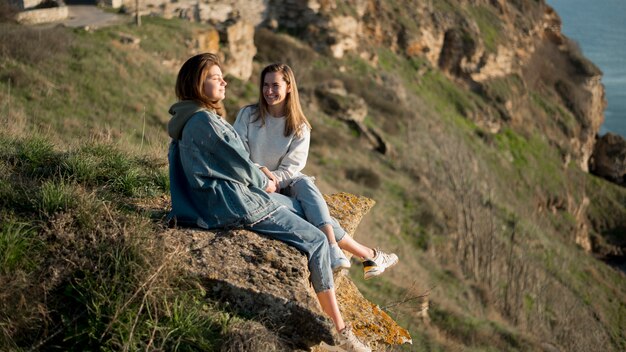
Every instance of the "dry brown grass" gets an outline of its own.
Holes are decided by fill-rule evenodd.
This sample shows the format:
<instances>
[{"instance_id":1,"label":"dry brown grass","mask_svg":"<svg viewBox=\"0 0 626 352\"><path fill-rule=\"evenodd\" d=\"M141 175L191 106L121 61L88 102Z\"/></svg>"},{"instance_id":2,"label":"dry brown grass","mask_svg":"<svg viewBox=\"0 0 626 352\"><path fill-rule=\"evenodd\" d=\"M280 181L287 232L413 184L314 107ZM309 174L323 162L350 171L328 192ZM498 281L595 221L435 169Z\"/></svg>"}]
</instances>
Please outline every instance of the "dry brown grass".
<instances>
[{"instance_id":1,"label":"dry brown grass","mask_svg":"<svg viewBox=\"0 0 626 352\"><path fill-rule=\"evenodd\" d=\"M54 56L62 54L67 52L71 44L71 38L64 28L34 28L4 23L0 23L0 55L22 61L30 62L31 64L35 65ZM20 83L19 77L12 77L15 82ZM8 77L6 73L0 78L5 81Z\"/></svg>"}]
</instances>

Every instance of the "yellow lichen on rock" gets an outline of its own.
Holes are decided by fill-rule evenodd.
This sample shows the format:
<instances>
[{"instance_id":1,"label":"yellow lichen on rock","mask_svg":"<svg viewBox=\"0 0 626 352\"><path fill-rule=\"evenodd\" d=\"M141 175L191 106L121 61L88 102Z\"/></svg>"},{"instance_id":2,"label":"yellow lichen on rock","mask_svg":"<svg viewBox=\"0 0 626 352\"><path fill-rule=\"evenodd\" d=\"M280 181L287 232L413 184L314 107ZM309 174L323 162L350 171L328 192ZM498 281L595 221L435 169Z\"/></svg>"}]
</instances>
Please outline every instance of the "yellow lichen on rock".
<instances>
[{"instance_id":1,"label":"yellow lichen on rock","mask_svg":"<svg viewBox=\"0 0 626 352\"><path fill-rule=\"evenodd\" d=\"M368 341L372 345L383 343L391 345L396 345L413 342L408 331L400 326L386 313L378 306L372 303L362 296L360 292L353 282L344 276L340 276L335 281L337 288L337 297L343 317L352 324L355 334L364 341Z\"/></svg>"},{"instance_id":2,"label":"yellow lichen on rock","mask_svg":"<svg viewBox=\"0 0 626 352\"><path fill-rule=\"evenodd\" d=\"M324 195L325 200L328 205L331 215L336 218L347 233L354 237L354 232L364 215L375 205L375 201L369 198L342 192L331 195Z\"/></svg>"},{"instance_id":3,"label":"yellow lichen on rock","mask_svg":"<svg viewBox=\"0 0 626 352\"><path fill-rule=\"evenodd\" d=\"M335 282L337 298L343 318L352 325L356 335L374 347L380 344L396 345L413 342L409 332L400 326L386 313L376 305L367 300L344 272L335 275ZM375 201L369 198L342 192L324 196L330 210L331 215L337 219L348 234L354 237L354 232L364 215L375 205Z\"/></svg>"}]
</instances>

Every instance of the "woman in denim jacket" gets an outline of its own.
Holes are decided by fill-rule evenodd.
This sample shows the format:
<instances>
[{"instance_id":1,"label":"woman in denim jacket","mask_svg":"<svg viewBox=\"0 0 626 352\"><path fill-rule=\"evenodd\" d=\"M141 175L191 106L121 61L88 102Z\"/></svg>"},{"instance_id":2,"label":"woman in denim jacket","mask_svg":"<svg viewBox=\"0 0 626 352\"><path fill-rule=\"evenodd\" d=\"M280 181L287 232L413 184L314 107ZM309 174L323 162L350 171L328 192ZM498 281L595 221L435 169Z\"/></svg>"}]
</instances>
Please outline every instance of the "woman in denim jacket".
<instances>
[{"instance_id":1,"label":"woman in denim jacket","mask_svg":"<svg viewBox=\"0 0 626 352\"><path fill-rule=\"evenodd\" d=\"M340 336L340 345L334 350L357 351L371 351L353 333L343 320L336 299L326 237L321 231L281 204L280 197L270 197L276 190L275 184L250 160L249 155L237 133L220 115L220 103L225 97L225 88L227 84L224 80L218 58L213 54L206 53L194 56L185 62L179 71L176 83L176 94L179 101L170 108L171 119L168 125L168 132L172 139L169 152L170 188L173 209L168 216L179 224L197 226L205 229L242 227L284 242L307 254L312 283L322 309L332 320Z\"/></svg>"}]
</instances>

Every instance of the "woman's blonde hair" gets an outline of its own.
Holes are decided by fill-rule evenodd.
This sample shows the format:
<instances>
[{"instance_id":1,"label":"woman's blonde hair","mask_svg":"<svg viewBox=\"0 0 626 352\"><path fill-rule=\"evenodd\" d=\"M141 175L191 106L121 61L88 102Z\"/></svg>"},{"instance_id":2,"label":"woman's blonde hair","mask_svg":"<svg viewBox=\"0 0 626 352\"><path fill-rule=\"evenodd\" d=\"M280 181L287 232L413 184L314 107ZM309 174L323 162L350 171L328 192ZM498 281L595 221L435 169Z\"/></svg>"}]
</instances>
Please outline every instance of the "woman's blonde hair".
<instances>
[{"instance_id":1,"label":"woman's blonde hair","mask_svg":"<svg viewBox=\"0 0 626 352\"><path fill-rule=\"evenodd\" d=\"M176 95L179 100L192 100L198 103L204 107L213 110L220 116L225 117L226 113L222 101L211 101L204 93L203 85L211 67L215 65L221 68L219 57L212 53L202 53L194 56L188 59L182 66L178 74L176 82L175 91Z\"/></svg>"},{"instance_id":2,"label":"woman's blonde hair","mask_svg":"<svg viewBox=\"0 0 626 352\"><path fill-rule=\"evenodd\" d=\"M311 130L311 125L304 114L301 107L295 76L292 70L288 65L280 63L276 63L265 67L261 73L258 108L255 120L261 119L261 125L265 125L265 120L269 113L269 107L264 97L263 90L264 81L265 77L268 73L277 72L281 73L283 78L290 90L286 97L286 112L285 116L286 120L284 131L285 138L294 134L300 137L303 124Z\"/></svg>"}]
</instances>

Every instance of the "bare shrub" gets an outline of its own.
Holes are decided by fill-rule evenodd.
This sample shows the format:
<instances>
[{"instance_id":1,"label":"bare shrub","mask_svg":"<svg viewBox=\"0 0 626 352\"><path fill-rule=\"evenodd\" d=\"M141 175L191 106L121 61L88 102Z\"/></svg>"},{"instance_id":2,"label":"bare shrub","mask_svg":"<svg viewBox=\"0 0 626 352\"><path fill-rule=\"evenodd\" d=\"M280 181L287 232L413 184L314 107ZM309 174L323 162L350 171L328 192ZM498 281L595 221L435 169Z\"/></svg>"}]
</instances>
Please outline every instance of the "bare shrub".
<instances>
[{"instance_id":1,"label":"bare shrub","mask_svg":"<svg viewBox=\"0 0 626 352\"><path fill-rule=\"evenodd\" d=\"M483 283L492 288L494 281L494 267L497 247L495 238L497 222L490 186L485 179L480 180L477 170L478 162L471 153L458 142L442 144L440 148L445 160L439 165L446 183L446 187L450 189L456 208L456 226L451 243L453 255L466 276Z\"/></svg>"},{"instance_id":2,"label":"bare shrub","mask_svg":"<svg viewBox=\"0 0 626 352\"><path fill-rule=\"evenodd\" d=\"M600 70L591 62L583 56L576 42L566 39L563 44L568 50L563 50L551 43L547 42L540 45L525 67L523 76L530 89L540 92L548 98L553 97L560 101L575 117L578 123L583 130L589 127L589 114L592 107L590 96L585 84L590 78L601 74ZM533 123L538 124L543 128L551 124L555 117L549 116L542 119L535 116ZM567 131L572 128L567 126L565 133L573 133ZM559 120L566 119L562 115Z\"/></svg>"},{"instance_id":3,"label":"bare shrub","mask_svg":"<svg viewBox=\"0 0 626 352\"><path fill-rule=\"evenodd\" d=\"M475 290L478 300L485 306L493 307L514 326L522 328L541 338L553 341L561 348L568 351L588 351L610 346L611 342L601 321L593 311L593 305L586 304L576 291L574 283L562 282L558 271L538 260L542 255L531 250L536 244L531 243L534 237L529 233L547 231L519 220L533 217L514 207L497 206L503 202L491 194L491 186L484 170L467 146L447 135L433 136L435 146L439 146L439 159L432 163L431 171L438 170L439 176L429 177L439 183L435 185L440 191L437 198L457 213L451 219L449 242L442 246L447 250L439 252L442 261L455 263ZM550 262L567 260L565 256L555 253L548 255ZM567 261L556 264L567 268Z\"/></svg>"}]
</instances>

